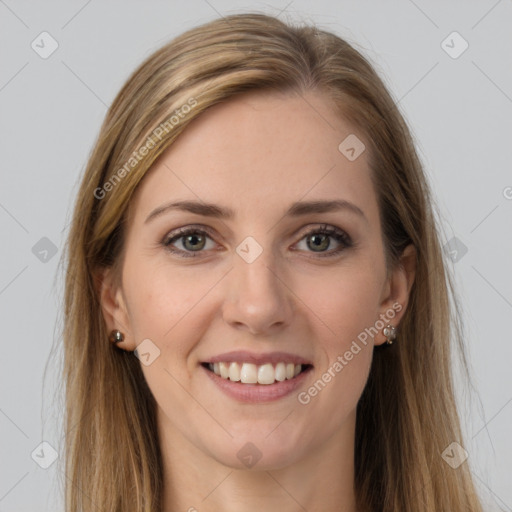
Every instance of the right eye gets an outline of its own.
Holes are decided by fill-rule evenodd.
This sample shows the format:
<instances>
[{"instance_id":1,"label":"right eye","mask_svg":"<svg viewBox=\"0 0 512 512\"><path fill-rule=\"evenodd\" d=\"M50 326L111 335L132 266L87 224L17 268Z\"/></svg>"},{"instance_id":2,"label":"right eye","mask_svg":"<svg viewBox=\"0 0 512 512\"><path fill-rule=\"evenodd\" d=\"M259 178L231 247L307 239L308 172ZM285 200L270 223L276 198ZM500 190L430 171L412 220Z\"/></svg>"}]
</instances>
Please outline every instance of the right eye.
<instances>
[{"instance_id":1,"label":"right eye","mask_svg":"<svg viewBox=\"0 0 512 512\"><path fill-rule=\"evenodd\" d=\"M206 247L208 240L212 241L214 243L208 232L203 229L188 227L190 228L180 228L179 230L169 233L162 242L163 246L172 253L176 254L183 257L197 257L195 253L204 252L203 249L211 249L214 247ZM176 243L181 245L181 248L175 246Z\"/></svg>"}]
</instances>

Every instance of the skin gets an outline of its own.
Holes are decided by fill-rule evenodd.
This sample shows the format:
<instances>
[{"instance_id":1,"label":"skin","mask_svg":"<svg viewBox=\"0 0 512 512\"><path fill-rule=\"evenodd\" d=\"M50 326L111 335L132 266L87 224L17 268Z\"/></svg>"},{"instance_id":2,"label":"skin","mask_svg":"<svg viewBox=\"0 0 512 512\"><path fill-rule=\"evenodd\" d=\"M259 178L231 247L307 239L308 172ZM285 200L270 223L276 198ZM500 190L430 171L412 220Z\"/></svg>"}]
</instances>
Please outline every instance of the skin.
<instances>
[{"instance_id":1,"label":"skin","mask_svg":"<svg viewBox=\"0 0 512 512\"><path fill-rule=\"evenodd\" d=\"M366 151L351 163L337 147L354 130L336 115L331 101L319 92L309 92L303 97L257 91L216 106L196 119L143 179L130 205L121 280L117 284L108 270L102 274L101 300L108 329L120 329L126 337L119 347L131 351L147 337L162 351L152 364L141 367L158 405L159 438L164 462L164 511L259 511L263 510L356 511L353 467L356 406L368 378L374 346L386 340L381 331L356 354L306 406L297 401L297 392L276 401L264 403L241 403L225 395L210 381L200 363L217 354L240 349L256 352L287 351L310 359L314 368L298 391L307 390L351 345L365 328L369 328L396 303L403 306L390 323L397 326L405 311L414 275L414 247L405 250L400 266L387 275L376 193L371 182ZM168 211L145 224L147 216L160 205L177 200L199 200L234 209L235 217L223 220L183 211ZM202 244L183 246L183 238L174 242L176 248L198 255L191 259L171 253L160 243L169 233L191 224L209 227L213 233L199 253L192 250ZM283 215L294 201L343 199L359 206L367 219L346 210L290 218ZM344 246L331 237L328 248L308 248L307 232L323 225L335 226L348 234L354 244L332 257L320 256ZM264 250L256 260L249 264L235 252L238 245L251 235ZM249 469L236 455L250 441L262 453L258 463Z\"/></svg>"}]
</instances>

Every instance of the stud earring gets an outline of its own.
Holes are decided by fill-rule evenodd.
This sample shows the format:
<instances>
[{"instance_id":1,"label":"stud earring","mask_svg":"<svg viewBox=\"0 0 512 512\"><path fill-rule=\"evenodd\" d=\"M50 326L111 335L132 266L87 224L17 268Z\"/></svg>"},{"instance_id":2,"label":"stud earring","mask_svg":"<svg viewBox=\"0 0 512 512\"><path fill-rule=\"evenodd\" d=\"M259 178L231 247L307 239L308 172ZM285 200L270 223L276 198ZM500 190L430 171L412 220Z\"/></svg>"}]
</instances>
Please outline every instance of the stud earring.
<instances>
[{"instance_id":1,"label":"stud earring","mask_svg":"<svg viewBox=\"0 0 512 512\"><path fill-rule=\"evenodd\" d=\"M395 327L391 325L387 325L383 330L384 337L385 335L387 339L385 343L387 345L391 345L396 338L396 329Z\"/></svg>"},{"instance_id":2,"label":"stud earring","mask_svg":"<svg viewBox=\"0 0 512 512\"><path fill-rule=\"evenodd\" d=\"M112 330L109 337L109 341L114 344L116 344L121 342L124 340L124 336L121 331L117 330Z\"/></svg>"}]
</instances>

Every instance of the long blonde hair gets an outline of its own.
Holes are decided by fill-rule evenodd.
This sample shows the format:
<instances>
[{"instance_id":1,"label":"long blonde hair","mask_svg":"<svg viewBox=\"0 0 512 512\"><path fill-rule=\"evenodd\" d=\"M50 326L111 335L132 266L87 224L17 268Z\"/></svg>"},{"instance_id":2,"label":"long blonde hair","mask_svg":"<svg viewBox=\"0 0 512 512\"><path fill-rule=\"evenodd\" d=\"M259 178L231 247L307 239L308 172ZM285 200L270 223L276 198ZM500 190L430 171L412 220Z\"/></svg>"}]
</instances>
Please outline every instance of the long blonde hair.
<instances>
[{"instance_id":1,"label":"long blonde hair","mask_svg":"<svg viewBox=\"0 0 512 512\"><path fill-rule=\"evenodd\" d=\"M115 350L110 343L98 297L98 271L109 266L118 272L122 259L127 206L137 186L159 156L197 116L209 108L245 92L256 90L304 92L317 89L335 101L340 115L360 131L367 145L371 172L379 204L388 266L396 265L403 248L411 242L417 249L416 275L408 307L399 329L400 339L385 350L376 349L370 375L357 408L355 455L355 489L360 510L376 512L478 512L482 510L466 461L454 470L440 455L453 441L464 445L455 401L451 362L453 348L460 355L469 378L456 303L451 302L452 280L445 267L431 194L409 130L392 97L368 60L344 39L313 26L293 26L267 15L251 13L228 16L187 31L151 55L128 79L109 110L88 163L78 194L65 253L66 263L63 336L66 403L65 439L66 511L151 512L161 511L162 463L155 421L156 404L145 380L138 359L130 352Z\"/></svg>"}]
</instances>

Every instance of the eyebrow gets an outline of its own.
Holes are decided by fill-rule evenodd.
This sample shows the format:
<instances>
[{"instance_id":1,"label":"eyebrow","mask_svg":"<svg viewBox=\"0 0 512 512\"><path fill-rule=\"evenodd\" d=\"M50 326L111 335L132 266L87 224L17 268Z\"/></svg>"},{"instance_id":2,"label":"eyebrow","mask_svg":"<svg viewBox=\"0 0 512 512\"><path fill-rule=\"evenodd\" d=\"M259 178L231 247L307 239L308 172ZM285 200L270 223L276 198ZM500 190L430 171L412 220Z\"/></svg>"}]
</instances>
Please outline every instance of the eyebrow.
<instances>
[{"instance_id":1,"label":"eyebrow","mask_svg":"<svg viewBox=\"0 0 512 512\"><path fill-rule=\"evenodd\" d=\"M145 220L145 224L167 212L172 211L185 211L204 216L228 220L235 218L235 211L229 208L219 206L215 204L188 200L167 203L153 210ZM345 210L353 213L361 217L368 223L368 219L360 208L354 204L345 200L340 199L338 200L326 200L294 202L283 216L296 217L317 213L325 213Z\"/></svg>"}]
</instances>

